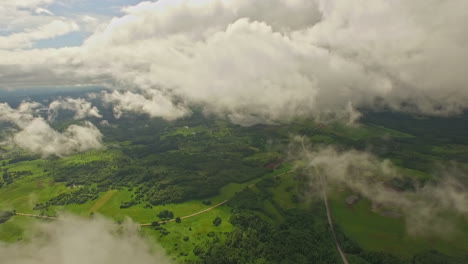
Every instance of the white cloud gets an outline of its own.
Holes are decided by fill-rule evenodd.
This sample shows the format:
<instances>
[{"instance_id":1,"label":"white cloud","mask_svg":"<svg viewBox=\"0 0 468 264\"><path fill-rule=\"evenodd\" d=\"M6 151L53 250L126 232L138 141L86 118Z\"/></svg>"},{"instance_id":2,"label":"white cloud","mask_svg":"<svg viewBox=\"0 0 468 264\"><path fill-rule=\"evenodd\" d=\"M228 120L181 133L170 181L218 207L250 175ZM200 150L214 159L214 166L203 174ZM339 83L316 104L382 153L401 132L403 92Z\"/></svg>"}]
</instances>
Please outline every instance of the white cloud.
<instances>
[{"instance_id":1,"label":"white cloud","mask_svg":"<svg viewBox=\"0 0 468 264\"><path fill-rule=\"evenodd\" d=\"M48 113L48 120L54 120L58 114L60 110L64 109L74 112L73 120L83 119L89 117L102 118L96 106L94 106L89 102L82 98L72 98L68 97L64 99L55 100L49 104Z\"/></svg>"},{"instance_id":2,"label":"white cloud","mask_svg":"<svg viewBox=\"0 0 468 264\"><path fill-rule=\"evenodd\" d=\"M137 228L134 224L128 223L124 228L120 227L118 231L114 224L107 220L97 217L90 220L85 219L74 216L66 216L56 221L48 223L43 223L35 227L32 239L27 242L19 242L11 244L4 244L0 243L0 254L2 257L2 263L7 264L79 264L83 263L90 264L125 264L129 263L152 264L167 264L172 262L165 255L161 248L154 249L148 245L146 241L138 235ZM29 233L33 232L29 229Z\"/></svg>"},{"instance_id":3,"label":"white cloud","mask_svg":"<svg viewBox=\"0 0 468 264\"><path fill-rule=\"evenodd\" d=\"M443 235L450 236L458 227L455 220L447 218L447 214L455 214L468 219L468 187L455 178L460 176L451 172L438 179L438 184L428 183L422 187L415 183L415 191L398 191L388 186L390 179L401 179L402 176L389 160L380 160L369 153L357 151L339 151L333 147L321 148L314 147L300 152L304 158L306 166L310 173L310 188L317 190L321 184L317 177L323 177L330 187L346 188L382 207L381 210L396 213L402 213L405 218L408 232L412 234L423 235Z\"/></svg>"},{"instance_id":4,"label":"white cloud","mask_svg":"<svg viewBox=\"0 0 468 264\"><path fill-rule=\"evenodd\" d=\"M58 0L22 0L18 1L0 0L0 49L16 50L33 48L38 41L52 39L74 32L79 32L82 34L90 34L100 27L103 22L111 19L105 16L90 13L86 13L82 11L74 13L63 12L65 2ZM48 9L54 7L58 14L56 14ZM71 45L67 41L65 45ZM63 39L67 39L66 35Z\"/></svg>"},{"instance_id":5,"label":"white cloud","mask_svg":"<svg viewBox=\"0 0 468 264\"><path fill-rule=\"evenodd\" d=\"M13 136L13 142L18 146L33 153L39 154L45 157L53 155L60 156L66 156L78 152L82 152L102 147L102 135L98 129L92 124L86 121L83 125L71 125L65 129L65 131L61 133L55 130L42 118L34 118L33 120Z\"/></svg>"},{"instance_id":6,"label":"white cloud","mask_svg":"<svg viewBox=\"0 0 468 264\"><path fill-rule=\"evenodd\" d=\"M54 14L50 11L44 8L39 7L35 9L35 13L38 14L44 14L52 16L54 16Z\"/></svg>"},{"instance_id":7,"label":"white cloud","mask_svg":"<svg viewBox=\"0 0 468 264\"><path fill-rule=\"evenodd\" d=\"M29 30L24 32L16 33L6 36L0 36L0 49L16 49L27 48L31 47L34 42L39 40L48 39L63 35L78 30L79 28L77 24L73 22L69 21L54 20L49 23L41 26L35 29Z\"/></svg>"},{"instance_id":8,"label":"white cloud","mask_svg":"<svg viewBox=\"0 0 468 264\"><path fill-rule=\"evenodd\" d=\"M46 10L45 7L50 4L54 2L54 0L22 0L16 1L4 0L0 0L0 31L15 32L22 31L27 28L37 27L37 25L41 25L46 24L54 19L48 14L41 12L36 12L36 10Z\"/></svg>"},{"instance_id":9,"label":"white cloud","mask_svg":"<svg viewBox=\"0 0 468 264\"><path fill-rule=\"evenodd\" d=\"M68 49L1 52L0 73L4 75L2 86L9 87L43 84L75 84L94 83L131 91L111 93L117 110L146 112L151 116L167 116L180 101L186 106L200 105L208 112L229 117L237 123L272 122L302 116L319 117L325 113L350 113L349 108L388 106L397 110L422 112L428 114L457 114L468 106L468 86L463 69L467 66L468 21L466 12L467 4L465 0L442 1L364 0L358 4L344 0L276 0L272 1L222 0L162 0L155 2L145 2L125 9L125 15L114 19L105 27L98 30L80 48ZM140 104L131 103L137 94L146 100ZM183 116L179 109L173 117Z\"/></svg>"},{"instance_id":10,"label":"white cloud","mask_svg":"<svg viewBox=\"0 0 468 264\"><path fill-rule=\"evenodd\" d=\"M123 92L115 91L111 93L104 93L103 98L104 102L111 103L113 104L114 115L118 118L122 115L122 111L127 111L145 114L149 115L151 117L161 117L167 120L173 120L190 114L190 111L183 106L174 104L171 100L164 96L159 91L152 90L146 94L146 97L140 94L127 91L128 92Z\"/></svg>"},{"instance_id":11,"label":"white cloud","mask_svg":"<svg viewBox=\"0 0 468 264\"><path fill-rule=\"evenodd\" d=\"M53 155L60 156L69 155L78 152L82 152L102 147L102 135L98 129L90 122L84 122L83 125L71 125L62 132L55 131L42 117L35 117L34 111L38 106L36 103L24 102L16 109L12 109L8 104L4 103L0 104L0 120L10 122L14 124L18 127L19 131L12 136L12 142L19 147L33 153L46 157Z\"/></svg>"},{"instance_id":12,"label":"white cloud","mask_svg":"<svg viewBox=\"0 0 468 264\"><path fill-rule=\"evenodd\" d=\"M56 0L17 0L13 1L7 0L1 0L0 3L3 6L19 8L33 8L37 6L45 5L53 3Z\"/></svg>"}]
</instances>

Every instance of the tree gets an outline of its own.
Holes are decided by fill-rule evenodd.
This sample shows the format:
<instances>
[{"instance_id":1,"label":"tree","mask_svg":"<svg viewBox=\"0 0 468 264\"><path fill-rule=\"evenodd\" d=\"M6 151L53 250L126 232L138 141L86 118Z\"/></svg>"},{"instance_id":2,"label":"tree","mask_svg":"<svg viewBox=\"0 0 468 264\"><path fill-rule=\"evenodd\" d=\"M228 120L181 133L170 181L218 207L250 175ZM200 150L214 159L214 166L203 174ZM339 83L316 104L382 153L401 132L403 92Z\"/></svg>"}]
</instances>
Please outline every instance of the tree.
<instances>
[{"instance_id":1,"label":"tree","mask_svg":"<svg viewBox=\"0 0 468 264\"><path fill-rule=\"evenodd\" d=\"M210 205L213 203L209 200L205 200L201 202L205 205Z\"/></svg>"},{"instance_id":2,"label":"tree","mask_svg":"<svg viewBox=\"0 0 468 264\"><path fill-rule=\"evenodd\" d=\"M4 223L10 219L13 215L15 215L16 212L15 211L9 212L11 211L0 211L0 224L3 223Z\"/></svg>"},{"instance_id":3,"label":"tree","mask_svg":"<svg viewBox=\"0 0 468 264\"><path fill-rule=\"evenodd\" d=\"M175 216L174 215L173 212L166 210L164 210L160 212L156 215L161 219L166 219L164 220L171 219Z\"/></svg>"},{"instance_id":4,"label":"tree","mask_svg":"<svg viewBox=\"0 0 468 264\"><path fill-rule=\"evenodd\" d=\"M181 218L179 217L178 216L175 220L176 223L181 223Z\"/></svg>"},{"instance_id":5,"label":"tree","mask_svg":"<svg viewBox=\"0 0 468 264\"><path fill-rule=\"evenodd\" d=\"M216 217L213 221L213 225L215 226L219 226L222 222L222 219L220 217Z\"/></svg>"}]
</instances>

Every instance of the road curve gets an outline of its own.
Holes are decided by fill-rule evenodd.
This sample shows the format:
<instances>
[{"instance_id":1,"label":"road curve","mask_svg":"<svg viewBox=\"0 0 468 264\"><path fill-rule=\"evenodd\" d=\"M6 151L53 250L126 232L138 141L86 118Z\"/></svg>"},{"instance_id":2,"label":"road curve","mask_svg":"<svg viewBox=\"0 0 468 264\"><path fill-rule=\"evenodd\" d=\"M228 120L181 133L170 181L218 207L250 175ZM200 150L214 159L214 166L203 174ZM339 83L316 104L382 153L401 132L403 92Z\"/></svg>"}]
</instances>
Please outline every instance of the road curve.
<instances>
[{"instance_id":1,"label":"road curve","mask_svg":"<svg viewBox=\"0 0 468 264\"><path fill-rule=\"evenodd\" d=\"M190 215L184 216L179 218L181 219L185 219L207 212L228 202L228 200L224 200L224 201L215 205L211 207ZM173 222L177 219L170 219L172 220L160 221L158 222L159 224L171 222ZM149 226L153 224L151 223L148 223L144 224L138 224L141 226Z\"/></svg>"}]
</instances>

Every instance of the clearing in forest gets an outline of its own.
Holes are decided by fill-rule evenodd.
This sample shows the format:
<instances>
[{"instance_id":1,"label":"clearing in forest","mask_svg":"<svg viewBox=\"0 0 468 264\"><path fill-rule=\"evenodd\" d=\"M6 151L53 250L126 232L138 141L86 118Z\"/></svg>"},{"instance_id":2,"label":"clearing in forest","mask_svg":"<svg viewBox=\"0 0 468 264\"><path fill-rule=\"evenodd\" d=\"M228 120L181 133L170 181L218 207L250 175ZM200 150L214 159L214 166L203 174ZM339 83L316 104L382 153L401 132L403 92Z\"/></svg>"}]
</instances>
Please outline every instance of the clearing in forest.
<instances>
[{"instance_id":1,"label":"clearing in forest","mask_svg":"<svg viewBox=\"0 0 468 264\"><path fill-rule=\"evenodd\" d=\"M88 214L92 213L93 212L97 212L112 196L118 191L116 190L110 190L107 192L95 202L93 206L89 209Z\"/></svg>"}]
</instances>

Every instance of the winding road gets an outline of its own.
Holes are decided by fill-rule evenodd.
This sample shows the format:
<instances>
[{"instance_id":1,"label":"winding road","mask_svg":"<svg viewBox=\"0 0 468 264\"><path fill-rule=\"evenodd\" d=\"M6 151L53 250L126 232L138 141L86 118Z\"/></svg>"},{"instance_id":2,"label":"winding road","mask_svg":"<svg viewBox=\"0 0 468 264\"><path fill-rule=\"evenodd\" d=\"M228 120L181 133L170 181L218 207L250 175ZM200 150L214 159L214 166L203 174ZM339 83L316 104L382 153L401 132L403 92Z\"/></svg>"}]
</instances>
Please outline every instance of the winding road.
<instances>
[{"instance_id":1,"label":"winding road","mask_svg":"<svg viewBox=\"0 0 468 264\"><path fill-rule=\"evenodd\" d=\"M229 200L224 200L224 201L217 204L211 207L192 214L185 216L179 218L181 219L185 219L196 216L209 211L226 203ZM60 218L56 217L48 216L38 215L23 213L16 213L15 215L31 217L46 219L58 220ZM161 224L165 223L172 222L176 221L176 219L172 219L170 220L160 221L157 223ZM153 224L151 223L147 223L143 224L137 224L140 226L150 226Z\"/></svg>"},{"instance_id":2,"label":"winding road","mask_svg":"<svg viewBox=\"0 0 468 264\"><path fill-rule=\"evenodd\" d=\"M215 205L211 207L190 215L185 216L181 217L180 218L180 219L184 219L199 215L203 213L207 212L228 202L228 200L224 200L224 201ZM160 221L158 222L159 224L171 222L173 222L177 219L170 219L172 220ZM149 223L145 224L138 224L141 226L148 226L152 225L152 223Z\"/></svg>"}]
</instances>

